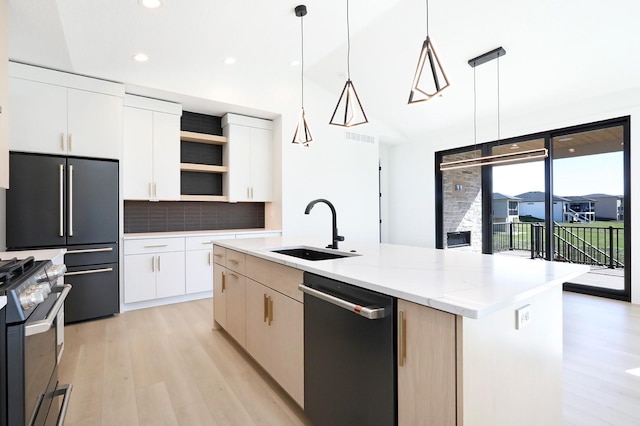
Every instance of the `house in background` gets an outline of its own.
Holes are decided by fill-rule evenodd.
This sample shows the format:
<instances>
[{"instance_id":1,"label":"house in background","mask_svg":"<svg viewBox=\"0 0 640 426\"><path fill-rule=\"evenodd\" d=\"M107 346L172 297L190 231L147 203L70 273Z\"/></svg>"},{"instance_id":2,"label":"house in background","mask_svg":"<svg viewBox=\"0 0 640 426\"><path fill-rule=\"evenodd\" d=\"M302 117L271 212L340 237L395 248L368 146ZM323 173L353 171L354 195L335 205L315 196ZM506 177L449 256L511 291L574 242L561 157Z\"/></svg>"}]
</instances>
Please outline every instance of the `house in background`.
<instances>
[{"instance_id":1,"label":"house in background","mask_svg":"<svg viewBox=\"0 0 640 426\"><path fill-rule=\"evenodd\" d=\"M601 201L593 196L568 196L564 197L553 195L553 221L558 222L573 222L588 223L597 219L596 204ZM545 218L545 193L540 191L530 191L516 196L515 199L520 199L519 208L519 212L520 216L530 216L541 220ZM608 211L614 208L612 203L610 207Z\"/></svg>"},{"instance_id":2,"label":"house in background","mask_svg":"<svg viewBox=\"0 0 640 426\"><path fill-rule=\"evenodd\" d=\"M545 193L540 191L532 191L516 195L516 197L521 199L519 207L520 216L529 216L543 220L545 217ZM564 197L554 196L553 199L553 221L560 222L565 221L565 213L569 207L570 201L569 199Z\"/></svg>"},{"instance_id":3,"label":"house in background","mask_svg":"<svg viewBox=\"0 0 640 426\"><path fill-rule=\"evenodd\" d=\"M493 223L504 223L517 222L519 219L519 206L520 198L506 195L498 192L494 192L492 197Z\"/></svg>"},{"instance_id":4,"label":"house in background","mask_svg":"<svg viewBox=\"0 0 640 426\"><path fill-rule=\"evenodd\" d=\"M587 223L595 220L596 215L595 208L596 200L585 196L567 196L566 198L570 200L568 208L564 213L564 222L578 222Z\"/></svg>"},{"instance_id":5,"label":"house in background","mask_svg":"<svg viewBox=\"0 0 640 426\"><path fill-rule=\"evenodd\" d=\"M584 196L595 201L595 220L608 221L624 221L623 195L593 194L590 195Z\"/></svg>"}]
</instances>

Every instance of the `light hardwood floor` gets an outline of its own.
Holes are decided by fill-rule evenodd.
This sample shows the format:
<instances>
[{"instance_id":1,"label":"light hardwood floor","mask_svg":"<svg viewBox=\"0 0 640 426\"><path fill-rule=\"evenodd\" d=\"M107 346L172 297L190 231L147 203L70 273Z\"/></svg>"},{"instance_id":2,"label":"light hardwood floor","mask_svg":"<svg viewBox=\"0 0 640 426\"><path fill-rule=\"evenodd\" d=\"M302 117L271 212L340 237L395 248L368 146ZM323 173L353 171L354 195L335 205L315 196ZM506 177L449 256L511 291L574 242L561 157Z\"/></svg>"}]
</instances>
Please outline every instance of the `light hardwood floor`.
<instances>
[{"instance_id":1,"label":"light hardwood floor","mask_svg":"<svg viewBox=\"0 0 640 426\"><path fill-rule=\"evenodd\" d=\"M65 425L244 425L293 425L308 424L301 409L237 346L225 332L212 330L212 298L197 301L129 312L111 318L65 326L65 348L59 374L61 383L73 383L73 391Z\"/></svg>"},{"instance_id":2,"label":"light hardwood floor","mask_svg":"<svg viewBox=\"0 0 640 426\"><path fill-rule=\"evenodd\" d=\"M129 312L111 318L66 326L66 346L60 370L61 382L75 385L65 425L292 425L309 424L302 411L223 331L212 331L212 300L204 300ZM640 306L570 293L564 293L564 424L586 426L609 425L623 426L640 425L640 377L629 374L627 370L640 367Z\"/></svg>"}]
</instances>

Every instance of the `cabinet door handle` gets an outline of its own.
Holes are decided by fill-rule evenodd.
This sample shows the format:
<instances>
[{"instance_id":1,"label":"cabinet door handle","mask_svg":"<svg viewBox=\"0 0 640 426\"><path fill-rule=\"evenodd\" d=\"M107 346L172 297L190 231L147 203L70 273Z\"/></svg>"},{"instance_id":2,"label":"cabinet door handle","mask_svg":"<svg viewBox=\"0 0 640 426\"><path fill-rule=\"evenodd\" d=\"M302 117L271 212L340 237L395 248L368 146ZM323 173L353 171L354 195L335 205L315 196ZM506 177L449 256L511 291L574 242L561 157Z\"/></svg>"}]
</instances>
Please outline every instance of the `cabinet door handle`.
<instances>
[{"instance_id":1,"label":"cabinet door handle","mask_svg":"<svg viewBox=\"0 0 640 426\"><path fill-rule=\"evenodd\" d=\"M152 184L150 181L148 188L149 197L152 198L153 198L152 185Z\"/></svg>"},{"instance_id":2,"label":"cabinet door handle","mask_svg":"<svg viewBox=\"0 0 640 426\"><path fill-rule=\"evenodd\" d=\"M202 242L203 245L209 245L213 243L213 241L205 241L207 242Z\"/></svg>"},{"instance_id":3,"label":"cabinet door handle","mask_svg":"<svg viewBox=\"0 0 640 426\"><path fill-rule=\"evenodd\" d=\"M70 153L73 149L73 140L72 133L69 133L68 136L68 149Z\"/></svg>"},{"instance_id":4,"label":"cabinet door handle","mask_svg":"<svg viewBox=\"0 0 640 426\"><path fill-rule=\"evenodd\" d=\"M254 198L254 194L253 187L251 187L250 190L250 195L251 193L250 198L252 199Z\"/></svg>"},{"instance_id":5,"label":"cabinet door handle","mask_svg":"<svg viewBox=\"0 0 640 426\"><path fill-rule=\"evenodd\" d=\"M69 194L69 210L68 214L69 224L69 229L68 234L71 238L73 235L73 165L69 165L68 170L69 168L69 184L68 182L69 188L68 190Z\"/></svg>"},{"instance_id":6,"label":"cabinet door handle","mask_svg":"<svg viewBox=\"0 0 640 426\"><path fill-rule=\"evenodd\" d=\"M227 259L228 261L232 263L237 264L239 263L239 261L235 259Z\"/></svg>"},{"instance_id":7,"label":"cabinet door handle","mask_svg":"<svg viewBox=\"0 0 640 426\"><path fill-rule=\"evenodd\" d=\"M59 168L59 236L62 237L64 236L64 199L63 195L64 191L64 165L60 163Z\"/></svg>"},{"instance_id":8,"label":"cabinet door handle","mask_svg":"<svg viewBox=\"0 0 640 426\"><path fill-rule=\"evenodd\" d=\"M404 311L399 311L398 330L398 356L399 366L402 367L405 365L406 355L406 320Z\"/></svg>"},{"instance_id":9,"label":"cabinet door handle","mask_svg":"<svg viewBox=\"0 0 640 426\"><path fill-rule=\"evenodd\" d=\"M62 133L61 134L61 149L64 153L65 149L65 146L66 136L64 132Z\"/></svg>"},{"instance_id":10,"label":"cabinet door handle","mask_svg":"<svg viewBox=\"0 0 640 426\"><path fill-rule=\"evenodd\" d=\"M271 297L269 295L268 300L268 315L269 319L268 323L269 327L273 321L273 301Z\"/></svg>"},{"instance_id":11,"label":"cabinet door handle","mask_svg":"<svg viewBox=\"0 0 640 426\"><path fill-rule=\"evenodd\" d=\"M159 248L166 247L169 245L167 244L157 244L155 245L145 245L144 248Z\"/></svg>"},{"instance_id":12,"label":"cabinet door handle","mask_svg":"<svg viewBox=\"0 0 640 426\"><path fill-rule=\"evenodd\" d=\"M223 271L222 273L222 278L221 291L223 294L226 288L226 275Z\"/></svg>"},{"instance_id":13,"label":"cabinet door handle","mask_svg":"<svg viewBox=\"0 0 640 426\"><path fill-rule=\"evenodd\" d=\"M159 254L157 257L157 269L159 273L161 270L161 263L160 261L161 257Z\"/></svg>"},{"instance_id":14,"label":"cabinet door handle","mask_svg":"<svg viewBox=\"0 0 640 426\"><path fill-rule=\"evenodd\" d=\"M212 259L211 252L208 252L208 262L207 260L209 267L211 264Z\"/></svg>"},{"instance_id":15,"label":"cabinet door handle","mask_svg":"<svg viewBox=\"0 0 640 426\"><path fill-rule=\"evenodd\" d=\"M223 255L218 253L214 253L214 256L219 258L223 257Z\"/></svg>"},{"instance_id":16,"label":"cabinet door handle","mask_svg":"<svg viewBox=\"0 0 640 426\"><path fill-rule=\"evenodd\" d=\"M151 258L152 262L151 262L152 264L152 272L155 272L155 256L152 256L152 260Z\"/></svg>"},{"instance_id":17,"label":"cabinet door handle","mask_svg":"<svg viewBox=\"0 0 640 426\"><path fill-rule=\"evenodd\" d=\"M268 316L268 298L266 294L264 294L263 297L263 322L267 322Z\"/></svg>"}]
</instances>

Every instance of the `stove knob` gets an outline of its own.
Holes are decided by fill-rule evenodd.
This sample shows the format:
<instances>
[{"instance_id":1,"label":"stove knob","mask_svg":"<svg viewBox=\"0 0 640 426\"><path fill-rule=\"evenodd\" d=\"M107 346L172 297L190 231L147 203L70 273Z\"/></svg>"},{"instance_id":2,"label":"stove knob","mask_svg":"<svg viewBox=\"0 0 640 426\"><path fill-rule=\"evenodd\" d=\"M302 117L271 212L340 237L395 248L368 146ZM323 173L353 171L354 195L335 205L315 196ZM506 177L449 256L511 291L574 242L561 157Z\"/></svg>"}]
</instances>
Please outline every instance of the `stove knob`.
<instances>
[{"instance_id":1,"label":"stove knob","mask_svg":"<svg viewBox=\"0 0 640 426\"><path fill-rule=\"evenodd\" d=\"M20 302L23 309L27 310L31 308L44 301L44 295L39 291L31 291L27 290L27 291L20 295Z\"/></svg>"},{"instance_id":2,"label":"stove knob","mask_svg":"<svg viewBox=\"0 0 640 426\"><path fill-rule=\"evenodd\" d=\"M38 291L42 293L43 297L44 297L48 296L51 292L51 288L49 284L47 283L43 283L41 284L35 285L35 290L33 291Z\"/></svg>"}]
</instances>

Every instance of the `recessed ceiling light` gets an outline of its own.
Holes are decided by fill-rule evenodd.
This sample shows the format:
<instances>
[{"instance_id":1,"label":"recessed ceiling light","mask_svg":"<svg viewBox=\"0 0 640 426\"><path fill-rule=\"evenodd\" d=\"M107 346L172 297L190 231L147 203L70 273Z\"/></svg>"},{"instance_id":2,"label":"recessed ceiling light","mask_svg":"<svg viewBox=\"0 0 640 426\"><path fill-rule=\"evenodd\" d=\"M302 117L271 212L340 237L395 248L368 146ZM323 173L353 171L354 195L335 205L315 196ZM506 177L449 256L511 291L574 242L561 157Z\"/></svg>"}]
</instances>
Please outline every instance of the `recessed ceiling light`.
<instances>
[{"instance_id":1,"label":"recessed ceiling light","mask_svg":"<svg viewBox=\"0 0 640 426\"><path fill-rule=\"evenodd\" d=\"M162 6L162 0L138 0L139 4L143 6L144 7L152 9L158 8Z\"/></svg>"},{"instance_id":2,"label":"recessed ceiling light","mask_svg":"<svg viewBox=\"0 0 640 426\"><path fill-rule=\"evenodd\" d=\"M294 60L290 62L290 66L295 67L295 66L299 66L300 65L300 61L298 60Z\"/></svg>"},{"instance_id":3,"label":"recessed ceiling light","mask_svg":"<svg viewBox=\"0 0 640 426\"><path fill-rule=\"evenodd\" d=\"M225 64L234 64L236 61L237 60L233 57L227 57L224 61Z\"/></svg>"},{"instance_id":4,"label":"recessed ceiling light","mask_svg":"<svg viewBox=\"0 0 640 426\"><path fill-rule=\"evenodd\" d=\"M144 53L137 53L132 57L135 61L140 62L145 62L149 60L149 56Z\"/></svg>"}]
</instances>

